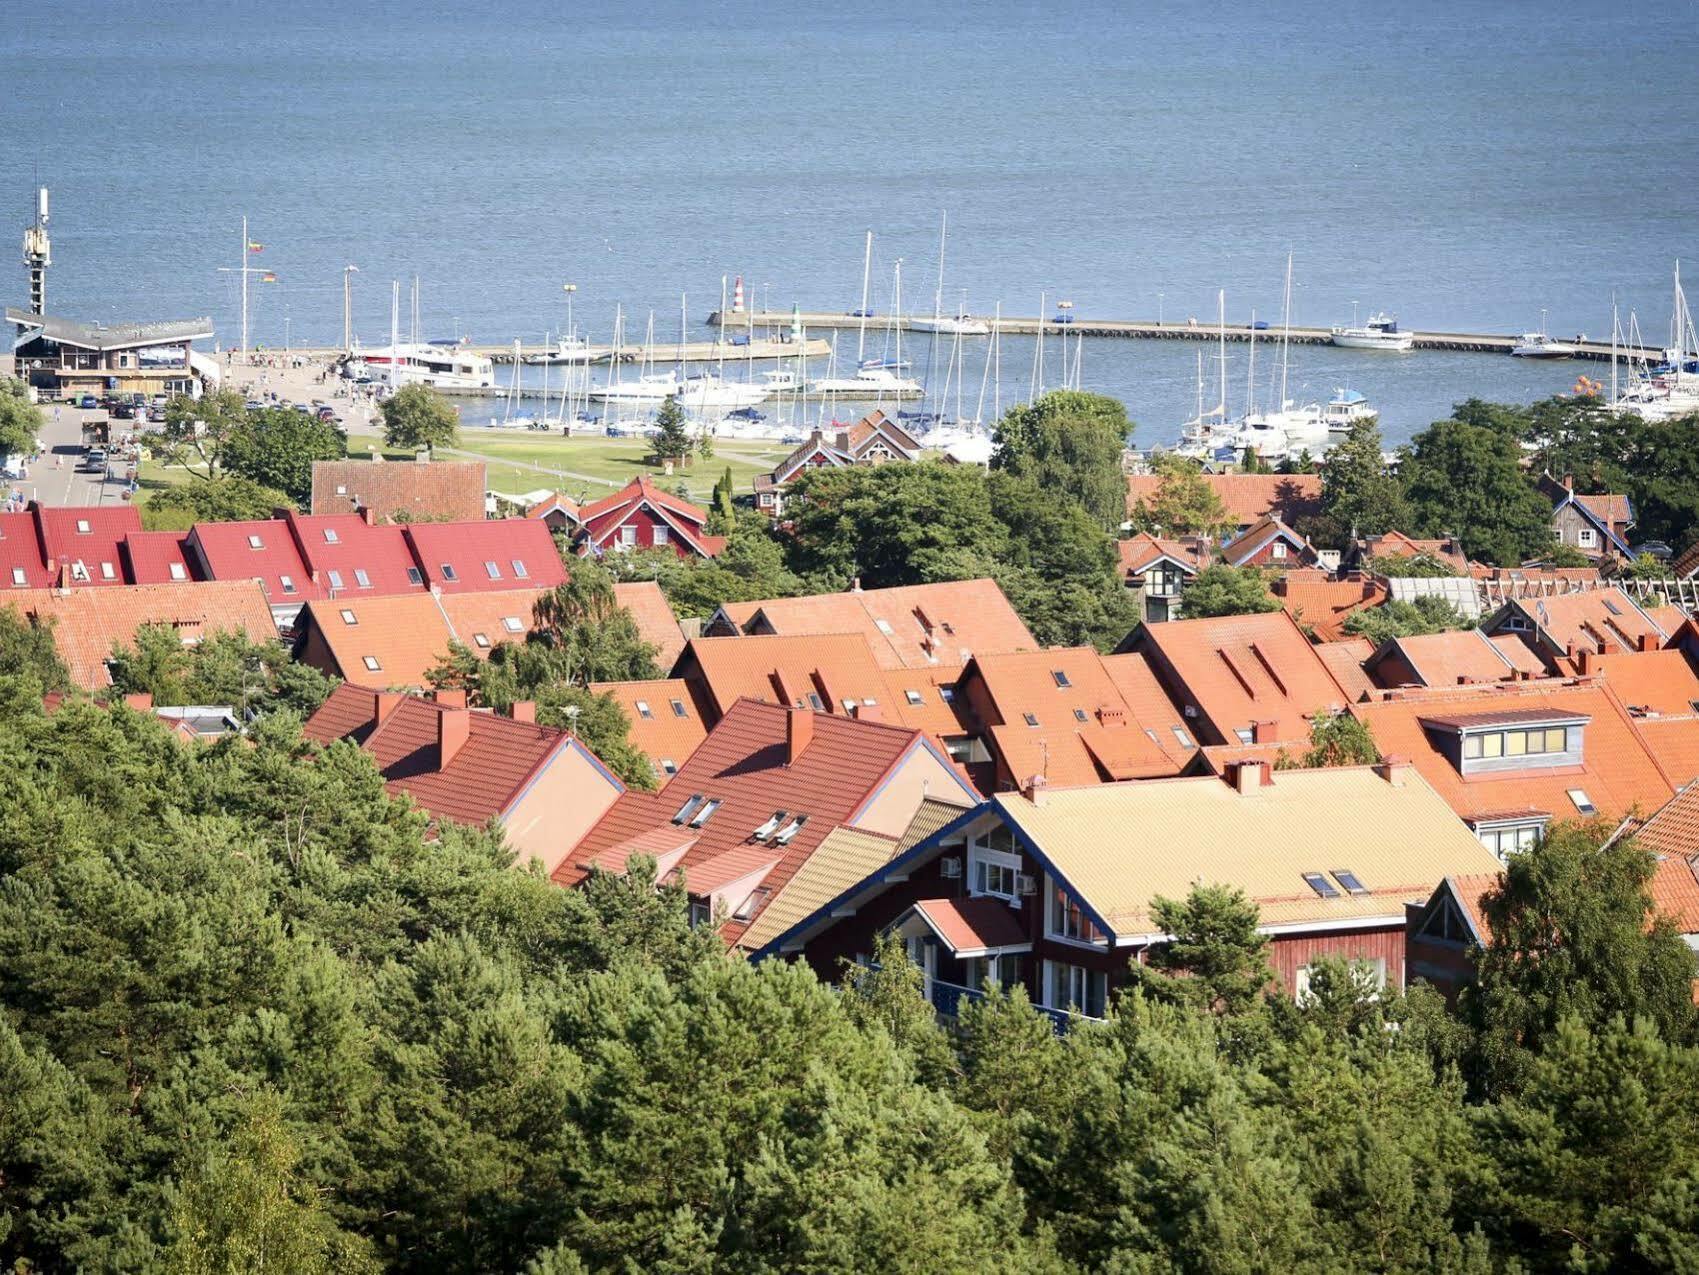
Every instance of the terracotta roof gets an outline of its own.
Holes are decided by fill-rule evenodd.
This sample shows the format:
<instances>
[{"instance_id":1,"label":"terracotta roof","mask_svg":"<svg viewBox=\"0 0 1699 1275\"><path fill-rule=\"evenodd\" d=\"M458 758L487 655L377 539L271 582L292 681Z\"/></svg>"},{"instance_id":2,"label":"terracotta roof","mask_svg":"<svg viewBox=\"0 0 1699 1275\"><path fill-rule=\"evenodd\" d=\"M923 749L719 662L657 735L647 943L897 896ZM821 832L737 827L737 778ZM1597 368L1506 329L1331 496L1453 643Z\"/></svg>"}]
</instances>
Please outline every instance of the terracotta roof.
<instances>
[{"instance_id":1,"label":"terracotta roof","mask_svg":"<svg viewBox=\"0 0 1699 1275\"><path fill-rule=\"evenodd\" d=\"M1276 516L1270 514L1260 518L1223 546L1220 551L1221 559L1231 565L1241 565L1277 539L1292 547L1291 559L1297 562L1314 561L1314 550L1307 540Z\"/></svg>"},{"instance_id":2,"label":"terracotta roof","mask_svg":"<svg viewBox=\"0 0 1699 1275\"><path fill-rule=\"evenodd\" d=\"M927 748L920 733L894 726L818 713L805 714L812 735L794 762L787 763L786 731L793 711L745 698L731 707L662 794L626 792L555 872L554 880L568 886L581 880L598 853L648 830L672 824L695 794L720 802L699 826L691 814L686 822L700 838L678 863L687 882L721 879L726 871L711 864L725 854L754 875L761 867L745 861L777 851L777 861L758 881L767 896L725 900L733 911L748 902L750 916L728 921L720 933L734 944L837 826L855 826L871 798L916 750ZM808 817L785 844L753 841L753 834L781 810L787 813L781 829L800 816ZM972 800L964 788L963 805Z\"/></svg>"},{"instance_id":3,"label":"terracotta roof","mask_svg":"<svg viewBox=\"0 0 1699 1275\"><path fill-rule=\"evenodd\" d=\"M1420 776L1400 767L1394 783L1367 767L1281 771L1244 794L1213 776L1047 791L1038 805L1018 794L1000 793L991 801L1016 826L1089 909L1119 938L1152 938L1159 929L1151 910L1155 897L1183 898L1198 881L1241 887L1259 906L1262 924L1316 926L1381 919L1402 928L1405 902L1425 900L1446 874L1492 870L1497 861ZM1357 894L1330 876L1331 898L1306 883L1304 874L1351 872L1366 890Z\"/></svg>"},{"instance_id":4,"label":"terracotta roof","mask_svg":"<svg viewBox=\"0 0 1699 1275\"><path fill-rule=\"evenodd\" d=\"M481 520L485 512L486 464L482 461L377 462L357 460L315 462L313 466L311 508L314 515L352 513L362 507L370 509L382 520L399 514L461 522Z\"/></svg>"},{"instance_id":5,"label":"terracotta roof","mask_svg":"<svg viewBox=\"0 0 1699 1275\"><path fill-rule=\"evenodd\" d=\"M1643 634L1662 644L1668 636L1642 608L1617 585L1606 588L1514 602L1510 605L1532 620L1559 652L1573 644L1577 649L1597 651L1605 641L1633 649Z\"/></svg>"},{"instance_id":6,"label":"terracotta roof","mask_svg":"<svg viewBox=\"0 0 1699 1275\"><path fill-rule=\"evenodd\" d=\"M547 526L539 521L517 518L455 523L417 523L404 528L427 583L446 594L475 591L505 591L520 588L551 588L566 581L566 571Z\"/></svg>"},{"instance_id":7,"label":"terracotta roof","mask_svg":"<svg viewBox=\"0 0 1699 1275\"><path fill-rule=\"evenodd\" d=\"M54 583L53 574L47 568L35 518L31 512L0 512L0 590L19 588L45 588Z\"/></svg>"},{"instance_id":8,"label":"terracotta roof","mask_svg":"<svg viewBox=\"0 0 1699 1275\"><path fill-rule=\"evenodd\" d=\"M336 666L326 670L346 679L389 687L425 687L425 674L447 657L451 633L438 598L429 593L308 601L296 628L304 634L316 631Z\"/></svg>"},{"instance_id":9,"label":"terracotta roof","mask_svg":"<svg viewBox=\"0 0 1699 1275\"><path fill-rule=\"evenodd\" d=\"M536 603L547 589L529 588L441 594L437 601L449 627L449 636L483 656L502 643L523 643L535 625L534 612Z\"/></svg>"},{"instance_id":10,"label":"terracotta roof","mask_svg":"<svg viewBox=\"0 0 1699 1275\"><path fill-rule=\"evenodd\" d=\"M1409 536L1402 532L1394 530L1381 535L1365 537L1362 543L1363 558L1430 556L1448 564L1461 575L1468 573L1469 563L1455 541L1448 538L1421 539Z\"/></svg>"},{"instance_id":11,"label":"terracotta roof","mask_svg":"<svg viewBox=\"0 0 1699 1275\"><path fill-rule=\"evenodd\" d=\"M617 875L626 875L632 856L645 856L655 860L657 881L670 873L677 863L699 839L696 834L669 823L642 831L623 842L607 846L586 862L586 867L592 866Z\"/></svg>"},{"instance_id":12,"label":"terracotta roof","mask_svg":"<svg viewBox=\"0 0 1699 1275\"><path fill-rule=\"evenodd\" d=\"M1002 948L1030 946L1025 930L1007 904L996 898L982 896L921 899L913 903L913 909L957 958L977 956Z\"/></svg>"},{"instance_id":13,"label":"terracotta roof","mask_svg":"<svg viewBox=\"0 0 1699 1275\"><path fill-rule=\"evenodd\" d=\"M1583 816L1568 792L1583 791L1602 815L1616 819L1634 810L1646 813L1664 804L1674 787L1647 748L1628 713L1603 684L1587 681L1554 683L1550 680L1407 693L1381 701L1355 704L1350 711L1368 725L1383 755L1409 756L1418 770L1465 820L1512 811L1537 810L1556 820ZM1443 737L1423 723L1479 724L1585 719L1582 765L1551 767L1534 766L1462 776L1442 748Z\"/></svg>"},{"instance_id":14,"label":"terracotta roof","mask_svg":"<svg viewBox=\"0 0 1699 1275\"><path fill-rule=\"evenodd\" d=\"M1686 579L1699 570L1699 539L1695 541L1676 556L1670 564L1671 573L1678 579Z\"/></svg>"},{"instance_id":15,"label":"terracotta roof","mask_svg":"<svg viewBox=\"0 0 1699 1275\"><path fill-rule=\"evenodd\" d=\"M281 520L257 520L195 524L187 539L191 555L212 581L259 580L270 604L299 603L326 596L326 589L312 579L311 571L301 555L287 524Z\"/></svg>"},{"instance_id":16,"label":"terracotta roof","mask_svg":"<svg viewBox=\"0 0 1699 1275\"><path fill-rule=\"evenodd\" d=\"M715 557L724 545L724 538L704 535L703 531L708 515L706 510L661 489L645 474L641 474L621 490L582 506L579 511L586 544L594 548L614 547L608 542L633 513L646 506L660 518L691 548L704 556Z\"/></svg>"},{"instance_id":17,"label":"terracotta roof","mask_svg":"<svg viewBox=\"0 0 1699 1275\"><path fill-rule=\"evenodd\" d=\"M52 622L57 649L75 684L91 691L111 684L105 664L116 644L132 645L136 629L145 624L165 624L176 628L185 641L194 641L217 632L242 632L255 642L276 638L276 628L262 592L250 580L49 590L16 590L0 593L0 606L12 606L37 625Z\"/></svg>"},{"instance_id":18,"label":"terracotta roof","mask_svg":"<svg viewBox=\"0 0 1699 1275\"><path fill-rule=\"evenodd\" d=\"M1203 478L1218 496L1232 521L1240 526L1249 526L1267 514L1274 513L1289 525L1296 525L1301 518L1321 513L1321 477L1316 475L1207 474ZM1130 516L1140 501L1153 497L1161 484L1160 475L1134 475L1127 478L1127 509Z\"/></svg>"},{"instance_id":19,"label":"terracotta roof","mask_svg":"<svg viewBox=\"0 0 1699 1275\"><path fill-rule=\"evenodd\" d=\"M1387 587L1371 577L1333 580L1326 572L1315 570L1289 571L1272 585L1272 591L1286 611L1303 627L1313 631L1317 640L1323 642L1334 641L1344 636L1343 624L1351 615L1364 608L1382 606L1388 599Z\"/></svg>"},{"instance_id":20,"label":"terracotta roof","mask_svg":"<svg viewBox=\"0 0 1699 1275\"><path fill-rule=\"evenodd\" d=\"M1699 777L1699 715L1634 718L1635 728L1647 748L1675 783L1685 784Z\"/></svg>"},{"instance_id":21,"label":"terracotta roof","mask_svg":"<svg viewBox=\"0 0 1699 1275\"><path fill-rule=\"evenodd\" d=\"M1554 567L1535 565L1500 567L1471 561L1469 573L1473 579L1491 581L1508 595L1523 596L1550 596L1566 592L1592 589L1604 583L1604 576L1598 567Z\"/></svg>"},{"instance_id":22,"label":"terracotta roof","mask_svg":"<svg viewBox=\"0 0 1699 1275\"><path fill-rule=\"evenodd\" d=\"M370 525L362 518L353 514L303 516L288 510L278 528L291 531L302 558L328 596L342 598L424 591L425 585L404 527L389 525Z\"/></svg>"},{"instance_id":23,"label":"terracotta roof","mask_svg":"<svg viewBox=\"0 0 1699 1275\"><path fill-rule=\"evenodd\" d=\"M924 668L935 665L962 666L976 654L996 654L1037 649L1039 645L994 581L981 579L727 604L718 612L713 626L717 632L722 622L742 632L803 636L858 632L865 635L880 666L887 668Z\"/></svg>"},{"instance_id":24,"label":"terracotta roof","mask_svg":"<svg viewBox=\"0 0 1699 1275\"><path fill-rule=\"evenodd\" d=\"M1257 722L1274 723L1281 738L1308 734L1306 719L1321 711L1336 711L1350 699L1290 616L1284 610L1264 614L1182 620L1143 626L1132 637L1133 648L1147 655L1156 674L1189 721L1188 706L1198 715L1196 721L1210 729L1199 736L1203 743L1231 742L1239 730L1251 730Z\"/></svg>"},{"instance_id":25,"label":"terracotta roof","mask_svg":"<svg viewBox=\"0 0 1699 1275\"><path fill-rule=\"evenodd\" d=\"M1699 711L1699 676L1687 655L1679 648L1642 652L1622 652L1587 657L1587 672L1601 676L1625 706L1637 715L1691 715Z\"/></svg>"},{"instance_id":26,"label":"terracotta roof","mask_svg":"<svg viewBox=\"0 0 1699 1275\"><path fill-rule=\"evenodd\" d=\"M1699 935L1699 869L1690 859L1666 857L1657 862L1647 889L1656 913L1670 918L1678 932L1684 935Z\"/></svg>"},{"instance_id":27,"label":"terracotta roof","mask_svg":"<svg viewBox=\"0 0 1699 1275\"><path fill-rule=\"evenodd\" d=\"M1374 645L1365 637L1350 637L1338 640L1319 643L1315 646L1316 653L1351 700L1361 699L1373 691L1374 685L1364 667L1365 662L1374 654Z\"/></svg>"},{"instance_id":28,"label":"terracotta roof","mask_svg":"<svg viewBox=\"0 0 1699 1275\"><path fill-rule=\"evenodd\" d=\"M1634 831L1634 838L1644 848L1658 855L1691 860L1699 857L1699 780L1688 780L1670 800L1653 813Z\"/></svg>"},{"instance_id":29,"label":"terracotta roof","mask_svg":"<svg viewBox=\"0 0 1699 1275\"><path fill-rule=\"evenodd\" d=\"M1374 654L1366 665L1369 674L1385 685L1395 684L1382 676L1381 669L1388 660L1399 659L1413 672L1416 685L1431 687L1451 687L1465 681L1473 683L1512 680L1521 671L1543 676L1546 670L1535 655L1513 635L1502 635L1503 641L1491 639L1478 630L1471 629L1395 638Z\"/></svg>"},{"instance_id":30,"label":"terracotta roof","mask_svg":"<svg viewBox=\"0 0 1699 1275\"><path fill-rule=\"evenodd\" d=\"M1632 524L1633 518L1630 498L1625 494L1576 494L1574 498L1577 504L1581 505L1603 522L1613 527L1620 527Z\"/></svg>"},{"instance_id":31,"label":"terracotta roof","mask_svg":"<svg viewBox=\"0 0 1699 1275\"><path fill-rule=\"evenodd\" d=\"M134 584L162 584L197 579L195 568L186 551L188 539L187 532L173 531L144 532L137 531L127 534L121 546L127 578Z\"/></svg>"},{"instance_id":32,"label":"terracotta roof","mask_svg":"<svg viewBox=\"0 0 1699 1275\"><path fill-rule=\"evenodd\" d=\"M546 497L529 505L525 511L524 516L531 519L541 519L552 512L559 511L564 513L573 523L580 522L580 507L578 503L560 492L553 492Z\"/></svg>"},{"instance_id":33,"label":"terracotta roof","mask_svg":"<svg viewBox=\"0 0 1699 1275\"><path fill-rule=\"evenodd\" d=\"M1197 542L1158 537L1145 532L1140 532L1128 538L1116 541L1120 572L1123 576L1142 573L1162 559L1169 559L1190 573L1195 574L1200 567Z\"/></svg>"},{"instance_id":34,"label":"terracotta roof","mask_svg":"<svg viewBox=\"0 0 1699 1275\"><path fill-rule=\"evenodd\" d=\"M1655 624L1668 635L1673 636L1689 619L1688 613L1681 607L1674 605L1650 606L1643 603L1642 608Z\"/></svg>"},{"instance_id":35,"label":"terracotta roof","mask_svg":"<svg viewBox=\"0 0 1699 1275\"><path fill-rule=\"evenodd\" d=\"M1160 691L1141 656L1112 656L1113 665L1092 647L1079 647L979 657L964 671L957 697L978 712L983 703L990 719L984 722L1005 785L1017 786L1033 775L1045 775L1052 785L1065 786L1179 774L1193 752L1172 733L1181 717Z\"/></svg>"},{"instance_id":36,"label":"terracotta roof","mask_svg":"<svg viewBox=\"0 0 1699 1275\"><path fill-rule=\"evenodd\" d=\"M56 583L100 585L121 585L125 583L120 545L126 535L142 530L138 509L132 504L80 507L49 507L32 501L28 509L34 514L45 559L52 567Z\"/></svg>"},{"instance_id":37,"label":"terracotta roof","mask_svg":"<svg viewBox=\"0 0 1699 1275\"><path fill-rule=\"evenodd\" d=\"M629 738L631 743L652 760L658 781L664 786L671 776L662 763L670 762L675 770L686 762L707 735L710 709L702 703L692 685L681 679L595 683L589 688L594 692L608 694L619 703L630 723Z\"/></svg>"},{"instance_id":38,"label":"terracotta roof","mask_svg":"<svg viewBox=\"0 0 1699 1275\"><path fill-rule=\"evenodd\" d=\"M485 712L450 708L413 696L398 696L389 714L373 727L379 691L343 682L303 727L304 737L326 744L340 738L351 738L372 755L392 795L407 794L436 818L476 825L505 813L537 773L556 755L570 748L591 756L581 743L562 731ZM464 714L469 732L463 744L444 767L439 747L439 719L446 713ZM608 783L617 788L619 784L602 768Z\"/></svg>"},{"instance_id":39,"label":"terracotta roof","mask_svg":"<svg viewBox=\"0 0 1699 1275\"><path fill-rule=\"evenodd\" d=\"M658 583L652 580L617 582L614 586L617 602L632 615L642 640L658 648L654 661L662 671L670 669L685 645L685 636L679 622Z\"/></svg>"}]
</instances>

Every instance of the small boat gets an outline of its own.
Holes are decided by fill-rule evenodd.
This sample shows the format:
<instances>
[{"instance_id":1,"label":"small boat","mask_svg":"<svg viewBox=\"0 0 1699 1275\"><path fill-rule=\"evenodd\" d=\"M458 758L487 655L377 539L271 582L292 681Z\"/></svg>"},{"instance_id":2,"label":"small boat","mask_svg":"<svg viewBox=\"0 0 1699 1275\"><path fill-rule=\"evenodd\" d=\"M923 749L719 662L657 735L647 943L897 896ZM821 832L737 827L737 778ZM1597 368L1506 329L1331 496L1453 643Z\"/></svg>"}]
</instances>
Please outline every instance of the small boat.
<instances>
[{"instance_id":1,"label":"small boat","mask_svg":"<svg viewBox=\"0 0 1699 1275\"><path fill-rule=\"evenodd\" d=\"M954 316L938 316L918 317L910 320L910 329L922 332L932 332L946 335L987 336L991 330L988 321L970 316L964 309Z\"/></svg>"},{"instance_id":2,"label":"small boat","mask_svg":"<svg viewBox=\"0 0 1699 1275\"><path fill-rule=\"evenodd\" d=\"M890 368L876 365L861 367L850 377L827 377L814 380L809 386L809 393L817 395L834 395L845 398L877 400L888 399L918 399L924 397L924 390L920 383L910 378L901 376Z\"/></svg>"},{"instance_id":3,"label":"small boat","mask_svg":"<svg viewBox=\"0 0 1699 1275\"><path fill-rule=\"evenodd\" d=\"M562 335L554 347L525 356L525 362L530 365L584 364L593 361L593 354L587 341L582 337L571 337Z\"/></svg>"},{"instance_id":4,"label":"small boat","mask_svg":"<svg viewBox=\"0 0 1699 1275\"><path fill-rule=\"evenodd\" d=\"M634 381L617 381L589 390L589 398L606 403L643 404L658 405L667 398L679 394L681 388L676 373L669 372L643 375Z\"/></svg>"},{"instance_id":5,"label":"small boat","mask_svg":"<svg viewBox=\"0 0 1699 1275\"><path fill-rule=\"evenodd\" d=\"M799 393L804 387L803 379L793 370L780 369L761 371L762 385L767 397L783 394Z\"/></svg>"},{"instance_id":6,"label":"small boat","mask_svg":"<svg viewBox=\"0 0 1699 1275\"><path fill-rule=\"evenodd\" d=\"M767 400L769 391L766 385L741 383L725 380L714 374L703 374L689 377L678 384L675 393L679 405L689 411L706 411L750 407Z\"/></svg>"},{"instance_id":7,"label":"small boat","mask_svg":"<svg viewBox=\"0 0 1699 1275\"><path fill-rule=\"evenodd\" d=\"M1511 351L1512 356L1535 359L1556 359L1572 357L1575 353L1575 346L1552 338L1547 332L1545 321L1546 310L1541 310L1542 323L1539 331L1521 334Z\"/></svg>"},{"instance_id":8,"label":"small boat","mask_svg":"<svg viewBox=\"0 0 1699 1275\"><path fill-rule=\"evenodd\" d=\"M1336 389L1335 393L1322 410L1322 417L1329 431L1335 433L1345 433L1358 421L1378 417L1378 412L1361 393L1341 387Z\"/></svg>"},{"instance_id":9,"label":"small boat","mask_svg":"<svg viewBox=\"0 0 1699 1275\"><path fill-rule=\"evenodd\" d=\"M1414 341L1414 332L1400 330L1396 317L1381 312L1370 316L1363 326L1335 327L1330 330L1331 343L1337 347L1400 352L1412 350Z\"/></svg>"}]
</instances>

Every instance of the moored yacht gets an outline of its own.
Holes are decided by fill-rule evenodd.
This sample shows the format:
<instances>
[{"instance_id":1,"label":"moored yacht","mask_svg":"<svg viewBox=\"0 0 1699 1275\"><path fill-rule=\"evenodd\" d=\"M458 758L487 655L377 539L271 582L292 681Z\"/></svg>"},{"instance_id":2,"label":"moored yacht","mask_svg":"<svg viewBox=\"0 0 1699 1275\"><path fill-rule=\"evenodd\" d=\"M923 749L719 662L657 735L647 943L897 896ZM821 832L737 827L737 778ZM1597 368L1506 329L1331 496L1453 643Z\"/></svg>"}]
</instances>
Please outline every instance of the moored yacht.
<instances>
[{"instance_id":1,"label":"moored yacht","mask_svg":"<svg viewBox=\"0 0 1699 1275\"><path fill-rule=\"evenodd\" d=\"M1345 433L1358 421L1378 417L1378 412L1360 392L1341 387L1335 389L1335 394L1322 409L1322 418L1328 430L1333 433Z\"/></svg>"},{"instance_id":2,"label":"moored yacht","mask_svg":"<svg viewBox=\"0 0 1699 1275\"><path fill-rule=\"evenodd\" d=\"M1331 343L1337 347L1400 352L1413 349L1414 333L1400 329L1396 317L1376 312L1361 326L1335 327L1330 330Z\"/></svg>"},{"instance_id":3,"label":"moored yacht","mask_svg":"<svg viewBox=\"0 0 1699 1275\"><path fill-rule=\"evenodd\" d=\"M618 404L642 404L657 405L680 392L680 383L675 373L669 372L641 375L634 381L615 381L590 389L589 396L592 400Z\"/></svg>"},{"instance_id":4,"label":"moored yacht","mask_svg":"<svg viewBox=\"0 0 1699 1275\"><path fill-rule=\"evenodd\" d=\"M346 373L354 379L365 377L396 387L412 384L422 384L441 389L487 389L495 386L492 359L463 348L458 342L400 343L356 352L346 366Z\"/></svg>"},{"instance_id":5,"label":"moored yacht","mask_svg":"<svg viewBox=\"0 0 1699 1275\"><path fill-rule=\"evenodd\" d=\"M702 374L689 377L677 385L676 395L679 405L689 411L724 410L752 407L764 401L770 392L766 385L727 381L713 374Z\"/></svg>"},{"instance_id":6,"label":"moored yacht","mask_svg":"<svg viewBox=\"0 0 1699 1275\"><path fill-rule=\"evenodd\" d=\"M1512 356L1534 359L1559 359L1572 357L1576 351L1575 345L1555 339L1542 331L1522 334L1511 350Z\"/></svg>"},{"instance_id":7,"label":"moored yacht","mask_svg":"<svg viewBox=\"0 0 1699 1275\"><path fill-rule=\"evenodd\" d=\"M808 387L811 394L875 400L902 399L917 399L924 396L924 389L918 381L901 375L890 367L875 363L858 369L849 377L827 377L814 380Z\"/></svg>"}]
</instances>

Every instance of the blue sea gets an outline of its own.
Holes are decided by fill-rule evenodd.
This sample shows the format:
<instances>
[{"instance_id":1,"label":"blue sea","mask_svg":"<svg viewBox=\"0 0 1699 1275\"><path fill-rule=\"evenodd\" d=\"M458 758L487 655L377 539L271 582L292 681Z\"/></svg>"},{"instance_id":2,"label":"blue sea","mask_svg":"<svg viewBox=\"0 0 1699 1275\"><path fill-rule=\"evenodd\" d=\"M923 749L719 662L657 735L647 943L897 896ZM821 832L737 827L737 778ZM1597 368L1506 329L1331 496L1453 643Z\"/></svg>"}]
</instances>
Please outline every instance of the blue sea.
<instances>
[{"instance_id":1,"label":"blue sea","mask_svg":"<svg viewBox=\"0 0 1699 1275\"><path fill-rule=\"evenodd\" d=\"M875 304L888 310L895 262L903 260L905 310L930 312L937 287L939 216L950 215L943 308L1027 315L1064 298L1078 317L1212 318L1222 288L1230 319L1279 319L1286 253L1294 254L1294 323L1328 324L1384 309L1415 329L1530 330L1608 335L1613 297L1657 341L1667 332L1673 261L1699 258L1699 25L1693 4L1433 0L1393 7L1269 0L1253 4L909 3L499 2L68 0L0 36L8 143L0 177L0 214L22 230L38 180L53 190L51 310L98 321L212 315L226 344L236 340L237 287L242 215L277 283L254 285L251 340L273 346L341 340L341 267L355 263L356 326L367 342L387 340L391 279L420 280L424 335L535 343L565 321L563 282L576 283L575 319L601 340L620 302L639 333L652 310L662 339L677 339L681 293L697 334L730 275L771 308L849 310L859 303L864 231L874 231ZM1292 396L1311 400L1348 384L1380 405L1389 436L1402 439L1468 395L1523 401L1561 390L1601 365L1536 366L1479 354L1393 356L1302 347L1292 352ZM1185 343L1086 341L1081 381L1126 400L1143 442L1168 440L1195 405L1195 348ZM1003 352L1005 403L1027 390L1032 351L1010 341ZM1247 350L1229 349L1230 404L1244 405ZM20 265L0 295L24 303ZM968 355L974 393L983 347Z\"/></svg>"}]
</instances>

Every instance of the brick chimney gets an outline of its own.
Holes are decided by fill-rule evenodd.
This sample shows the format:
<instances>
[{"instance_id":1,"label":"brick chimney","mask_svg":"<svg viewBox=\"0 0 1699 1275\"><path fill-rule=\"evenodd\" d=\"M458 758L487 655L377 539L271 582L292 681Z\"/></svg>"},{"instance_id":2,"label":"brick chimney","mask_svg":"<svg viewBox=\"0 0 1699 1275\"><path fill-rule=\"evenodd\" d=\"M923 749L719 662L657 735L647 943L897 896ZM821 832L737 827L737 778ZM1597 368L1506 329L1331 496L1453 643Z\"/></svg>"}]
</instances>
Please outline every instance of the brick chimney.
<instances>
[{"instance_id":1,"label":"brick chimney","mask_svg":"<svg viewBox=\"0 0 1699 1275\"><path fill-rule=\"evenodd\" d=\"M469 736L471 713L463 708L445 708L437 714L437 730L439 754L438 765L439 770L447 767L467 742Z\"/></svg>"},{"instance_id":2,"label":"brick chimney","mask_svg":"<svg viewBox=\"0 0 1699 1275\"><path fill-rule=\"evenodd\" d=\"M437 689L434 694L435 703L448 708L467 709L467 692L463 689Z\"/></svg>"},{"instance_id":3,"label":"brick chimney","mask_svg":"<svg viewBox=\"0 0 1699 1275\"><path fill-rule=\"evenodd\" d=\"M377 692L375 696L374 713L374 722L380 725L388 719L400 706L407 696L398 692Z\"/></svg>"},{"instance_id":4,"label":"brick chimney","mask_svg":"<svg viewBox=\"0 0 1699 1275\"><path fill-rule=\"evenodd\" d=\"M1048 780L1043 774L1035 774L1028 777L1021 787L1021 795L1035 806L1042 806L1046 803L1048 788Z\"/></svg>"},{"instance_id":5,"label":"brick chimney","mask_svg":"<svg viewBox=\"0 0 1699 1275\"><path fill-rule=\"evenodd\" d=\"M1597 671L1597 664L1595 654L1590 650L1584 649L1579 652L1576 664L1578 673L1583 676L1587 676Z\"/></svg>"},{"instance_id":6,"label":"brick chimney","mask_svg":"<svg viewBox=\"0 0 1699 1275\"><path fill-rule=\"evenodd\" d=\"M1655 633L1642 633L1637 637L1636 649L1641 652L1652 652L1660 649L1658 637Z\"/></svg>"},{"instance_id":7,"label":"brick chimney","mask_svg":"<svg viewBox=\"0 0 1699 1275\"><path fill-rule=\"evenodd\" d=\"M1388 755L1372 768L1375 773L1393 787L1402 787L1406 784L1411 768L1409 758L1401 755Z\"/></svg>"},{"instance_id":8,"label":"brick chimney","mask_svg":"<svg viewBox=\"0 0 1699 1275\"><path fill-rule=\"evenodd\" d=\"M536 704L534 700L521 700L512 702L510 713L512 720L517 722L536 723Z\"/></svg>"},{"instance_id":9,"label":"brick chimney","mask_svg":"<svg viewBox=\"0 0 1699 1275\"><path fill-rule=\"evenodd\" d=\"M792 708L787 711L786 736L786 765L794 765L811 742L814 731L814 715L811 709Z\"/></svg>"},{"instance_id":10,"label":"brick chimney","mask_svg":"<svg viewBox=\"0 0 1699 1275\"><path fill-rule=\"evenodd\" d=\"M1251 726L1253 743L1260 744L1278 742L1283 736L1280 723L1274 720L1254 721Z\"/></svg>"},{"instance_id":11,"label":"brick chimney","mask_svg":"<svg viewBox=\"0 0 1699 1275\"><path fill-rule=\"evenodd\" d=\"M375 510L368 506L361 506L358 511L365 524L369 526L375 526L377 522L377 516Z\"/></svg>"},{"instance_id":12,"label":"brick chimney","mask_svg":"<svg viewBox=\"0 0 1699 1275\"><path fill-rule=\"evenodd\" d=\"M1228 782L1242 795L1255 795L1261 787L1273 785L1270 763L1263 760L1243 760L1228 764L1227 771Z\"/></svg>"}]
</instances>

